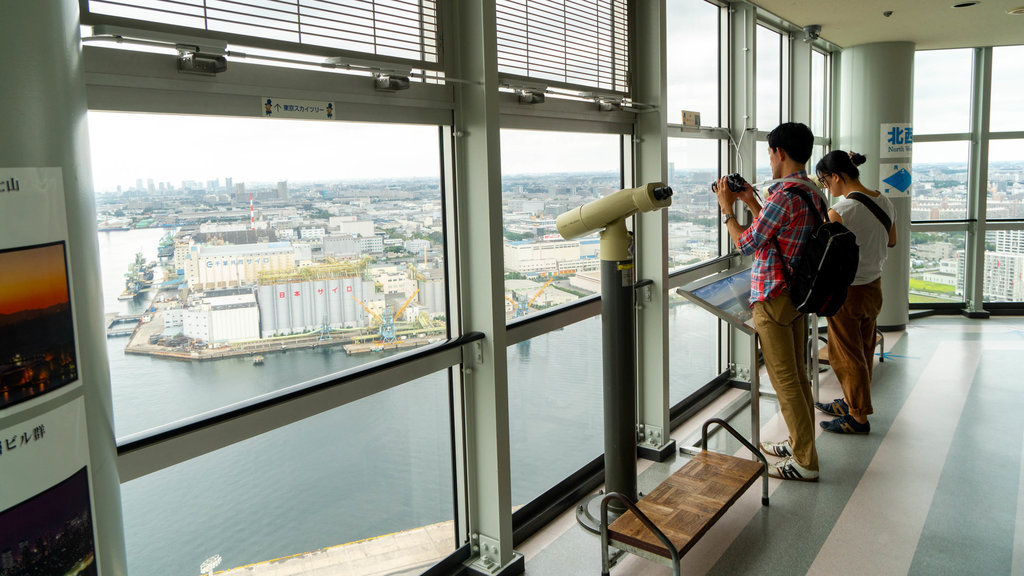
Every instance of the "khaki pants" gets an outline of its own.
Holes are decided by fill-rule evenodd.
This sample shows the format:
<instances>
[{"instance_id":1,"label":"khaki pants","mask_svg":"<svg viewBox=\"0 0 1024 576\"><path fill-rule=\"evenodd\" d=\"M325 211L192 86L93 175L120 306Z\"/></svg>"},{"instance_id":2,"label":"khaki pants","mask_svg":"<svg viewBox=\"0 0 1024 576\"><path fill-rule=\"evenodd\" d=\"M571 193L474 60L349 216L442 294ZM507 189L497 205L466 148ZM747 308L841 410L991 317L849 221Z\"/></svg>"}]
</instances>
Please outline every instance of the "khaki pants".
<instances>
[{"instance_id":1,"label":"khaki pants","mask_svg":"<svg viewBox=\"0 0 1024 576\"><path fill-rule=\"evenodd\" d=\"M787 290L774 300L754 302L753 315L756 329L760 337L762 353L769 377L776 392L781 412L789 432L789 440L797 463L808 470L819 470L819 465L814 440L813 400L805 360L807 340L805 315L796 310L791 301Z\"/></svg>"},{"instance_id":2,"label":"khaki pants","mask_svg":"<svg viewBox=\"0 0 1024 576\"><path fill-rule=\"evenodd\" d=\"M855 286L850 286L846 300L838 312L828 319L828 345L829 363L839 381L852 416L866 416L873 413L870 390L874 357L876 320L882 306L881 278L867 284Z\"/></svg>"}]
</instances>

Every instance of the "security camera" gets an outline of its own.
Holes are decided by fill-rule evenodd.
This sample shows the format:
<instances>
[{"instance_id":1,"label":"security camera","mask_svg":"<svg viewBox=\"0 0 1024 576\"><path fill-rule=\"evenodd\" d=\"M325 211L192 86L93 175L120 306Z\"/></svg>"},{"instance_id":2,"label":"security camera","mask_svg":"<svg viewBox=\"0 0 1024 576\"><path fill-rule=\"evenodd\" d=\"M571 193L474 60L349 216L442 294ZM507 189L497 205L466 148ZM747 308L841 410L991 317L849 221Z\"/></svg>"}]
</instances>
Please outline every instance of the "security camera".
<instances>
[{"instance_id":1,"label":"security camera","mask_svg":"<svg viewBox=\"0 0 1024 576\"><path fill-rule=\"evenodd\" d=\"M670 206L673 192L671 188L660 182L650 183L640 187L621 190L565 212L557 217L556 224L559 233L566 239L576 238L604 228L610 224L639 212L648 212Z\"/></svg>"},{"instance_id":2,"label":"security camera","mask_svg":"<svg viewBox=\"0 0 1024 576\"><path fill-rule=\"evenodd\" d=\"M818 39L820 37L821 25L809 25L802 28L805 34L804 42L811 42Z\"/></svg>"}]
</instances>

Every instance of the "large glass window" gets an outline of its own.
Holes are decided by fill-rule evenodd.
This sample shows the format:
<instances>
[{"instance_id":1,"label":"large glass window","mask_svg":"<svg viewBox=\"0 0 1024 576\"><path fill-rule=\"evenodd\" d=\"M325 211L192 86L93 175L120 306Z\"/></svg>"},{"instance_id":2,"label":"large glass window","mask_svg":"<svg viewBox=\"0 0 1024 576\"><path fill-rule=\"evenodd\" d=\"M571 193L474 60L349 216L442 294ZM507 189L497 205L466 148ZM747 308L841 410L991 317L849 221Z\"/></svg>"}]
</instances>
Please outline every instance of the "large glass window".
<instances>
[{"instance_id":1,"label":"large glass window","mask_svg":"<svg viewBox=\"0 0 1024 576\"><path fill-rule=\"evenodd\" d=\"M681 123L681 110L700 112L702 126L721 126L719 110L721 78L718 54L720 47L720 8L703 0L683 0L666 3L667 65L668 123Z\"/></svg>"},{"instance_id":2,"label":"large glass window","mask_svg":"<svg viewBox=\"0 0 1024 576\"><path fill-rule=\"evenodd\" d=\"M915 53L914 74L913 122L915 134L937 133L961 133L970 131L970 124L972 73L972 51L968 49L952 50L919 51Z\"/></svg>"},{"instance_id":3,"label":"large glass window","mask_svg":"<svg viewBox=\"0 0 1024 576\"><path fill-rule=\"evenodd\" d=\"M223 558L221 569L258 564L250 569L260 574L259 564L286 557L315 557L318 562L336 562L334 570L378 571L386 566L389 574L416 573L455 550L451 437L448 372L425 377L123 484L122 499L129 574L144 576L199 573L200 563L217 554ZM212 378L206 385L224 384Z\"/></svg>"},{"instance_id":4,"label":"large glass window","mask_svg":"<svg viewBox=\"0 0 1024 576\"><path fill-rule=\"evenodd\" d=\"M506 318L512 319L600 292L599 239L597 233L565 241L556 228L556 217L567 210L621 189L620 137L615 135L516 130L501 130L503 218Z\"/></svg>"},{"instance_id":5,"label":"large glass window","mask_svg":"<svg viewBox=\"0 0 1024 576\"><path fill-rule=\"evenodd\" d=\"M812 49L811 54L811 118L810 127L815 137L827 137L828 107L828 95L829 85L827 71L827 58L825 54Z\"/></svg>"},{"instance_id":6,"label":"large glass window","mask_svg":"<svg viewBox=\"0 0 1024 576\"><path fill-rule=\"evenodd\" d=\"M992 89L990 115L991 131L1024 131L1024 101L1021 96L1024 92L1024 46L993 47L992 66Z\"/></svg>"},{"instance_id":7,"label":"large glass window","mask_svg":"<svg viewBox=\"0 0 1024 576\"><path fill-rule=\"evenodd\" d=\"M720 323L717 317L670 290L669 295L669 335L670 365L669 370L670 392L670 405L677 404L719 375L718 358L718 330Z\"/></svg>"},{"instance_id":8,"label":"large glass window","mask_svg":"<svg viewBox=\"0 0 1024 576\"><path fill-rule=\"evenodd\" d=\"M911 213L912 221L963 219L967 218L969 141L954 141L952 142L916 142L913 148L913 177ZM885 183L878 183L880 187Z\"/></svg>"},{"instance_id":9,"label":"large glass window","mask_svg":"<svg viewBox=\"0 0 1024 576\"><path fill-rule=\"evenodd\" d=\"M965 249L966 235L962 232L912 232L910 242L910 256L911 268L909 282L909 303L920 303L964 302L965 267Z\"/></svg>"},{"instance_id":10,"label":"large glass window","mask_svg":"<svg viewBox=\"0 0 1024 576\"><path fill-rule=\"evenodd\" d=\"M987 218L991 220L1004 219L1024 219L1024 140L990 140L989 145L988 188Z\"/></svg>"},{"instance_id":11,"label":"large glass window","mask_svg":"<svg viewBox=\"0 0 1024 576\"><path fill-rule=\"evenodd\" d=\"M764 131L771 130L781 122L782 106L782 35L759 24L756 29L756 44L757 48L756 71L756 84L757 90L756 107L757 129Z\"/></svg>"},{"instance_id":12,"label":"large glass window","mask_svg":"<svg viewBox=\"0 0 1024 576\"><path fill-rule=\"evenodd\" d=\"M508 373L512 495L513 507L528 503L602 454L604 450L603 438L602 353L600 318L592 318L508 347Z\"/></svg>"},{"instance_id":13,"label":"large glass window","mask_svg":"<svg viewBox=\"0 0 1024 576\"><path fill-rule=\"evenodd\" d=\"M117 436L121 437L240 402L315 378L367 363L447 336L445 277L437 127L91 112L89 116L109 354Z\"/></svg>"},{"instance_id":14,"label":"large glass window","mask_svg":"<svg viewBox=\"0 0 1024 576\"><path fill-rule=\"evenodd\" d=\"M720 140L670 138L668 142L669 184L674 192L671 206L668 210L668 262L670 271L719 256L719 227L720 213L716 197L711 190L710 184L720 174Z\"/></svg>"}]
</instances>

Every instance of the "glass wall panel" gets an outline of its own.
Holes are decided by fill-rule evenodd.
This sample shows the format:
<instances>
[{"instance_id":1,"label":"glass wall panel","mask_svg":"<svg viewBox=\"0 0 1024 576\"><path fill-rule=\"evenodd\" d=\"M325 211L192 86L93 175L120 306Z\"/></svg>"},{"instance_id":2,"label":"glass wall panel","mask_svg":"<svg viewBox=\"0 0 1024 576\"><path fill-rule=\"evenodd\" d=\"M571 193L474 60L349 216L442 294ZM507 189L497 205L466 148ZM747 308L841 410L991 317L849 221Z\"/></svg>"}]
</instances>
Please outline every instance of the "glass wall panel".
<instances>
[{"instance_id":1,"label":"glass wall panel","mask_svg":"<svg viewBox=\"0 0 1024 576\"><path fill-rule=\"evenodd\" d=\"M719 53L721 44L719 23L721 8L702 0L680 0L666 3L667 65L668 123L681 123L680 110L695 111L701 113L701 126L719 126L720 86Z\"/></svg>"},{"instance_id":2,"label":"glass wall panel","mask_svg":"<svg viewBox=\"0 0 1024 576\"><path fill-rule=\"evenodd\" d=\"M668 292L669 302L669 331L670 369L669 373L670 385L670 405L675 405L719 375L720 371L718 366L719 324L717 317L680 296L673 289Z\"/></svg>"},{"instance_id":3,"label":"glass wall panel","mask_svg":"<svg viewBox=\"0 0 1024 576\"><path fill-rule=\"evenodd\" d=\"M1024 46L993 47L990 122L991 132L1024 131L1024 83Z\"/></svg>"},{"instance_id":4,"label":"glass wall panel","mask_svg":"<svg viewBox=\"0 0 1024 576\"><path fill-rule=\"evenodd\" d=\"M117 436L123 436L222 407L327 374L352 368L447 335L446 292L438 127L121 113L89 112L101 266Z\"/></svg>"},{"instance_id":5,"label":"glass wall panel","mask_svg":"<svg viewBox=\"0 0 1024 576\"><path fill-rule=\"evenodd\" d=\"M603 453L603 415L601 318L594 317L508 347L507 353L508 369L512 496L512 505L516 507L528 503Z\"/></svg>"},{"instance_id":6,"label":"glass wall panel","mask_svg":"<svg viewBox=\"0 0 1024 576\"><path fill-rule=\"evenodd\" d=\"M965 247L966 237L965 232L915 232L911 231L910 256L909 303L964 302Z\"/></svg>"},{"instance_id":7,"label":"glass wall panel","mask_svg":"<svg viewBox=\"0 0 1024 576\"><path fill-rule=\"evenodd\" d=\"M297 555L315 556L318 562L336 561L333 571L371 573L386 565L392 574L416 573L455 550L451 437L448 371L442 371L123 484L121 488L129 574L143 576L198 573L201 562L218 553L223 559L221 570ZM261 564L247 569L260 574ZM272 565L261 566L270 573Z\"/></svg>"},{"instance_id":8,"label":"glass wall panel","mask_svg":"<svg viewBox=\"0 0 1024 576\"><path fill-rule=\"evenodd\" d=\"M758 141L755 145L755 157L754 159L756 168L755 179L758 183L772 178L772 174L769 157L769 147L767 141Z\"/></svg>"},{"instance_id":9,"label":"glass wall panel","mask_svg":"<svg viewBox=\"0 0 1024 576\"><path fill-rule=\"evenodd\" d=\"M668 138L669 184L674 192L671 206L668 211L668 228L669 270L677 269L719 256L719 228L720 214L717 200L709 185L720 174L719 161L721 144L719 140Z\"/></svg>"},{"instance_id":10,"label":"glass wall panel","mask_svg":"<svg viewBox=\"0 0 1024 576\"><path fill-rule=\"evenodd\" d=\"M599 238L596 233L580 238L565 241L557 231L556 218L562 212L619 190L622 184L619 135L589 134L546 131L501 130L502 187L506 318L512 319L600 292Z\"/></svg>"},{"instance_id":11,"label":"glass wall panel","mask_svg":"<svg viewBox=\"0 0 1024 576\"><path fill-rule=\"evenodd\" d=\"M953 142L916 142L913 148L913 184L910 189L912 196L912 221L962 219L967 218L969 141L955 141ZM884 186L882 182L877 183L864 183L868 186Z\"/></svg>"},{"instance_id":12,"label":"glass wall panel","mask_svg":"<svg viewBox=\"0 0 1024 576\"><path fill-rule=\"evenodd\" d=\"M757 48L756 69L756 107L757 129L768 132L780 123L782 104L782 36L778 33L759 25L756 29L756 44Z\"/></svg>"},{"instance_id":13,"label":"glass wall panel","mask_svg":"<svg viewBox=\"0 0 1024 576\"><path fill-rule=\"evenodd\" d=\"M989 147L987 218L991 220L1004 219L1024 219L1024 140L989 140Z\"/></svg>"},{"instance_id":14,"label":"glass wall panel","mask_svg":"<svg viewBox=\"0 0 1024 576\"><path fill-rule=\"evenodd\" d=\"M1017 230L987 231L984 257L984 302L1024 302L1024 224Z\"/></svg>"},{"instance_id":15,"label":"glass wall panel","mask_svg":"<svg viewBox=\"0 0 1024 576\"><path fill-rule=\"evenodd\" d=\"M968 49L915 51L914 74L913 126L916 134L962 133L970 131L970 123L972 75L972 50Z\"/></svg>"},{"instance_id":16,"label":"glass wall panel","mask_svg":"<svg viewBox=\"0 0 1024 576\"><path fill-rule=\"evenodd\" d=\"M828 137L827 129L828 91L829 84L827 78L827 56L823 53L812 49L811 54L811 118L810 127L815 137Z\"/></svg>"}]
</instances>

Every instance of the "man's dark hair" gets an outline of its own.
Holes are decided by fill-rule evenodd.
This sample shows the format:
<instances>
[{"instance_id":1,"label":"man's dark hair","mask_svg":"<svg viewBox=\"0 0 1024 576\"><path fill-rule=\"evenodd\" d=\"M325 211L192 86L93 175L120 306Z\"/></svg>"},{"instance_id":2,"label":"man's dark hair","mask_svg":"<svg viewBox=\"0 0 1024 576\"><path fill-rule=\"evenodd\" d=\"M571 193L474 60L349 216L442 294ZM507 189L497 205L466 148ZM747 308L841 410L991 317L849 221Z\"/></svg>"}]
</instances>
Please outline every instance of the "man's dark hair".
<instances>
[{"instance_id":1,"label":"man's dark hair","mask_svg":"<svg viewBox=\"0 0 1024 576\"><path fill-rule=\"evenodd\" d=\"M810 158L813 146L814 135L807 126L801 123L789 122L779 125L768 134L768 144L770 148L785 150L788 156L798 163L806 163Z\"/></svg>"}]
</instances>

